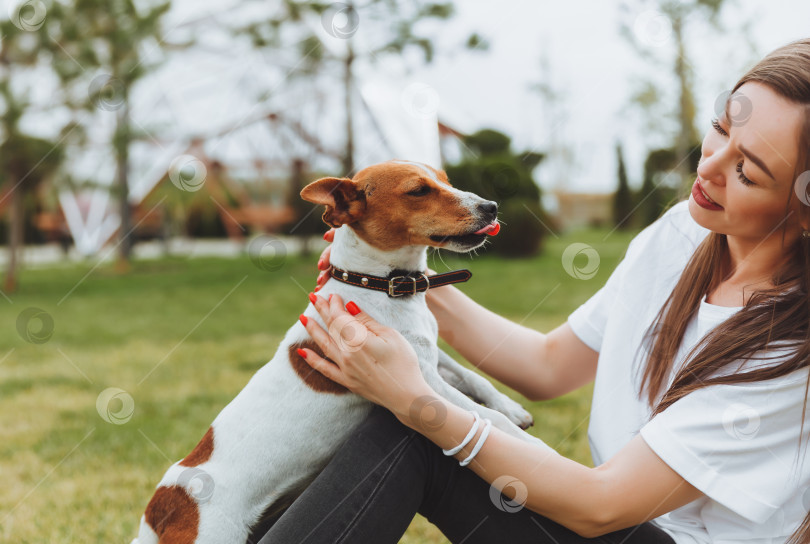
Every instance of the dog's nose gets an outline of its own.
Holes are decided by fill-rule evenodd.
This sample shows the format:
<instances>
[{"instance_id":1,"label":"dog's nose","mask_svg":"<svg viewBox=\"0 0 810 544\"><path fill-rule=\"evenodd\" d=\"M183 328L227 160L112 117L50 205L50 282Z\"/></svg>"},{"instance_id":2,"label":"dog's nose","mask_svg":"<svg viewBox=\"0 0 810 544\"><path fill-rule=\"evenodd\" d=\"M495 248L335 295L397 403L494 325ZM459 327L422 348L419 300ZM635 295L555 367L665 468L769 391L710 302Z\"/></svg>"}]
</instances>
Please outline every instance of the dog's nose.
<instances>
[{"instance_id":1,"label":"dog's nose","mask_svg":"<svg viewBox=\"0 0 810 544\"><path fill-rule=\"evenodd\" d=\"M485 202L478 204L478 208L481 212L493 215L497 215L497 203L490 201L485 201Z\"/></svg>"}]
</instances>

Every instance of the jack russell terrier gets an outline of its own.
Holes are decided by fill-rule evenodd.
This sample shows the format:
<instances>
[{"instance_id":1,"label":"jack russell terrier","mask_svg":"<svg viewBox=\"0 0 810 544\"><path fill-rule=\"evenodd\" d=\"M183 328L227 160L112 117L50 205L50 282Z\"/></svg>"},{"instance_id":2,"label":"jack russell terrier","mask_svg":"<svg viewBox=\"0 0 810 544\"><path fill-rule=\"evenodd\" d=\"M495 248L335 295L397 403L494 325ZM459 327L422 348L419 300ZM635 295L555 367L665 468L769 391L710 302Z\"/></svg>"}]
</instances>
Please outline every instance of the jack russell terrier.
<instances>
[{"instance_id":1,"label":"jack russell terrier","mask_svg":"<svg viewBox=\"0 0 810 544\"><path fill-rule=\"evenodd\" d=\"M531 416L520 405L496 390L488 380L459 364L437 347L438 326L427 306L424 293L429 288L467 280L471 274L465 270L426 277L428 245L464 253L482 245L487 235L498 233L497 204L451 186L444 172L416 162L395 160L365 168L352 178L324 178L307 185L300 194L305 200L326 206L323 221L337 229L331 251L332 279L320 289L323 297L335 292L347 301L355 301L381 324L398 330L414 346L425 380L436 392L463 408L476 411L500 429L532 443L538 440L521 430L533 424ZM311 368L295 351L303 346L322 354L298 320L286 334L273 358L254 375L242 391L222 410L191 454L169 467L141 518L139 534L132 544L216 544L254 542L260 522L280 513L307 487L373 405ZM325 326L311 303L303 314Z\"/></svg>"}]
</instances>

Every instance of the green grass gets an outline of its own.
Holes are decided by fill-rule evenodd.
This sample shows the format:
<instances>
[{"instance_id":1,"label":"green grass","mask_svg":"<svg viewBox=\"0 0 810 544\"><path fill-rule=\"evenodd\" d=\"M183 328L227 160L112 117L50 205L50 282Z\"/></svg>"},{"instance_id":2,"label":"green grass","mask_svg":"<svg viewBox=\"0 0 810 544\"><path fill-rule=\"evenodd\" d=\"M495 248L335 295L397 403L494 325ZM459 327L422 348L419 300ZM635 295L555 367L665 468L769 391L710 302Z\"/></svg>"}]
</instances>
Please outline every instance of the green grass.
<instances>
[{"instance_id":1,"label":"green grass","mask_svg":"<svg viewBox=\"0 0 810 544\"><path fill-rule=\"evenodd\" d=\"M0 415L0 541L17 543L88 542L128 542L135 534L139 518L166 466L190 452L218 412L271 356L282 336L304 308L315 277L314 258L289 257L278 271L261 271L248 259L167 259L135 262L130 274L118 275L108 266L75 265L24 271L20 291L12 296L12 304L0 299ZM470 267L475 277L460 288L483 305L525 325L546 332L564 322L569 313L599 289L624 253L630 234L598 231L584 231L549 240L542 256L530 259L505 261L492 257L444 257L449 267ZM591 390L587 387L553 401L532 403L513 392L507 392L533 413L536 425L530 430L566 456L590 464L586 433ZM585 242L596 248L601 260L596 276L586 280L572 278L563 269L560 256L572 242ZM125 424L112 424L101 418L96 406L100 393L110 387L124 389L134 401L134 414ZM45 343L28 343L18 332L20 315L29 307L41 308L53 318L53 334ZM439 531L418 515L402 541L410 544L446 542ZM125 405L113 399L108 406L113 415ZM446 265L433 258L430 266L441 272ZM29 322L31 332L39 332L40 320Z\"/></svg>"}]
</instances>

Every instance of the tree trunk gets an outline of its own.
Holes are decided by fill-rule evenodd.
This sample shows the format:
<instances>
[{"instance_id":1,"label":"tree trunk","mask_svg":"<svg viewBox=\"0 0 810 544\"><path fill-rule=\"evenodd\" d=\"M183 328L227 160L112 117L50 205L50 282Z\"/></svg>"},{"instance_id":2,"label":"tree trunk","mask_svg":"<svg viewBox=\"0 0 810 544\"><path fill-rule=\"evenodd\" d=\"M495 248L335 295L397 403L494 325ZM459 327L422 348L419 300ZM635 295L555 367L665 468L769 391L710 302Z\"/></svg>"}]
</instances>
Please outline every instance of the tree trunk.
<instances>
[{"instance_id":1,"label":"tree trunk","mask_svg":"<svg viewBox=\"0 0 810 544\"><path fill-rule=\"evenodd\" d=\"M24 201L22 188L19 186L11 190L10 195L9 241L8 250L9 252L7 270L4 283L4 293L11 293L15 291L17 287L18 255L23 245L24 215ZM14 188L15 176L10 173L6 181Z\"/></svg>"},{"instance_id":2,"label":"tree trunk","mask_svg":"<svg viewBox=\"0 0 810 544\"><path fill-rule=\"evenodd\" d=\"M692 137L694 130L694 104L690 87L689 66L685 57L686 53L685 49L683 31L683 21L682 16L673 17L673 31L676 41L676 62L675 69L679 82L679 105L678 114L680 129L676 141L676 167L681 185L688 182L688 178L691 174L690 169L689 151L692 144Z\"/></svg>"},{"instance_id":3,"label":"tree trunk","mask_svg":"<svg viewBox=\"0 0 810 544\"><path fill-rule=\"evenodd\" d=\"M116 136L114 145L116 156L116 183L119 200L119 212L120 216L119 239L117 267L119 271L128 271L132 248L132 220L129 199L128 170L128 149L130 137L129 130L128 107L128 98L125 93L123 104L117 112L117 119Z\"/></svg>"},{"instance_id":4,"label":"tree trunk","mask_svg":"<svg viewBox=\"0 0 810 544\"><path fill-rule=\"evenodd\" d=\"M350 177L354 171L353 157L354 153L353 122L352 97L354 52L350 40L347 40L347 55L344 64L345 107L346 113L346 143L345 154L343 160L343 165L344 175Z\"/></svg>"}]
</instances>

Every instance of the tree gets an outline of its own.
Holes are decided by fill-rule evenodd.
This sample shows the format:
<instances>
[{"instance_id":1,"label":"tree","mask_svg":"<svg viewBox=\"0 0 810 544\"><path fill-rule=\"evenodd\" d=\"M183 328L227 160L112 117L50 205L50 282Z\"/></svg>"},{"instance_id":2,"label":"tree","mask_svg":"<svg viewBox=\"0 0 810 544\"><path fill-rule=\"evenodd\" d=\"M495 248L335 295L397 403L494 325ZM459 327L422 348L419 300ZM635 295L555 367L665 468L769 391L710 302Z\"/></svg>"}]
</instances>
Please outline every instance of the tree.
<instances>
[{"instance_id":1,"label":"tree","mask_svg":"<svg viewBox=\"0 0 810 544\"><path fill-rule=\"evenodd\" d=\"M618 163L617 172L618 185L613 200L613 211L614 225L621 229L627 229L631 227L630 216L633 210L633 196L629 186L623 156L621 143L616 143L617 165Z\"/></svg>"},{"instance_id":2,"label":"tree","mask_svg":"<svg viewBox=\"0 0 810 544\"><path fill-rule=\"evenodd\" d=\"M666 59L662 62L670 64L677 89L677 104L673 111L666 111L666 116L675 118L677 126L672 145L675 153L674 168L680 178L679 183L684 184L691 174L688 155L699 144L700 138L695 123L696 106L692 88L693 74L686 45L687 28L695 18L708 22L716 32L722 30L719 15L725 0L624 0L621 6L625 13L620 31L641 56L651 63L661 64L660 56L655 53L662 50ZM660 103L662 92L653 80L645 79L631 100L648 113ZM647 32L634 32L632 26L648 26ZM660 115L655 115L657 128L661 126ZM646 15L648 20L640 22L639 18ZM668 47L671 37L672 46Z\"/></svg>"},{"instance_id":3,"label":"tree","mask_svg":"<svg viewBox=\"0 0 810 544\"><path fill-rule=\"evenodd\" d=\"M545 158L543 154L530 152L514 153L511 149L511 139L506 135L490 129L485 129L463 138L464 143L471 151L470 156L456 165L445 165L445 170L451 183L462 190L469 191L499 204L499 218L504 226L498 235L489 239L491 250L503 256L531 256L539 251L550 221L542 208L539 189L532 176L532 171Z\"/></svg>"},{"instance_id":4,"label":"tree","mask_svg":"<svg viewBox=\"0 0 810 544\"><path fill-rule=\"evenodd\" d=\"M298 44L292 65L299 67L298 73L306 75L326 70L332 66L340 66L343 83L342 91L345 102L344 148L342 161L343 175L350 176L354 173L354 131L352 90L355 85L355 72L358 61L373 63L392 54L402 58L410 49L421 50L424 62L431 62L434 55L433 39L429 33L417 33L416 29L421 22L428 20L445 20L453 15L453 4L417 0L405 1L385 0L369 0L359 7L351 0L346 3L324 3L299 0L284 0L282 8L272 17L237 30L238 35L249 35L255 47L272 49L277 52L289 48L290 43ZM328 35L343 40L343 47L327 46L319 33L312 30L314 25L321 25ZM471 34L464 45L471 49L484 49L488 45L478 34ZM358 48L354 42L359 37L363 38L362 48ZM358 35L358 29L369 29Z\"/></svg>"},{"instance_id":5,"label":"tree","mask_svg":"<svg viewBox=\"0 0 810 544\"><path fill-rule=\"evenodd\" d=\"M22 4L13 5L8 19L0 21L0 109L4 113L0 118L0 189L0 210L4 205L4 200L9 200L9 258L4 283L4 292L14 292L18 283L18 253L24 242L25 208L25 196L33 193L39 184L53 175L61 162L64 142L75 128L69 121L59 132L58 142L32 137L21 129L21 121L31 105L29 99L32 86L37 83L32 74L33 69L42 69L53 56L59 31L56 23L63 15L65 10L61 4L46 5L42 2L29 6ZM72 76L70 72L63 73L56 71L59 81L68 81Z\"/></svg>"},{"instance_id":6,"label":"tree","mask_svg":"<svg viewBox=\"0 0 810 544\"><path fill-rule=\"evenodd\" d=\"M102 114L115 115L116 127L111 141L116 164L115 185L118 199L120 219L118 253L118 269L127 269L133 245L131 211L129 203L129 147L137 135L130 125L130 97L134 86L153 68L142 53L145 42L149 40L161 41L161 19L171 6L169 0L149 6L138 4L131 0L74 0L71 10L60 19L63 44L54 54L64 70L71 70L72 63L86 69L95 68L101 72L90 81L84 105L89 111L95 108Z\"/></svg>"}]
</instances>

